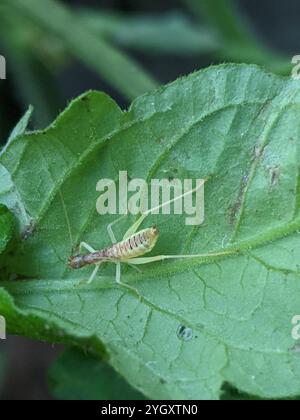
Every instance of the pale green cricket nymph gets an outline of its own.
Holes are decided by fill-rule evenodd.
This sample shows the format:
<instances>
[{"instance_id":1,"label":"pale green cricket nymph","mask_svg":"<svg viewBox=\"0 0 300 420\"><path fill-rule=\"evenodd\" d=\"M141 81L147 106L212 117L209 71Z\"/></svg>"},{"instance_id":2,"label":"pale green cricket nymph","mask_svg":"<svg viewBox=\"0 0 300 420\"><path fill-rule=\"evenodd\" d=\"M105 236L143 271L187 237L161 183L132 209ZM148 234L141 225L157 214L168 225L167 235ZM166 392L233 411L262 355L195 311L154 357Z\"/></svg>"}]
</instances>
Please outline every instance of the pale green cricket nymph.
<instances>
[{"instance_id":1,"label":"pale green cricket nymph","mask_svg":"<svg viewBox=\"0 0 300 420\"><path fill-rule=\"evenodd\" d=\"M200 257L208 257L228 255L229 251L223 251L218 253L202 254L180 255L161 255L150 257L142 257L153 250L158 239L159 233L158 228L155 226L138 231L138 229L144 220L151 212L175 201L180 198L197 190L198 187L167 202L162 204L154 209L149 210L140 216L136 222L129 228L120 242L118 242L111 227L126 216L122 216L107 226L107 230L112 242L112 245L97 251L83 241L80 245L80 250L83 248L87 250L89 254L78 254L69 258L69 266L73 269L79 269L88 265L96 265L87 283L91 283L95 277L101 264L105 262L111 262L116 264L116 282L121 285L121 262L133 266L145 264L168 259L193 258Z\"/></svg>"},{"instance_id":2,"label":"pale green cricket nymph","mask_svg":"<svg viewBox=\"0 0 300 420\"><path fill-rule=\"evenodd\" d=\"M116 263L121 262L134 264L136 258L150 252L154 247L157 241L159 233L157 228L154 225L153 227L144 229L119 242L113 244L99 251L92 250L87 244L81 242L81 247L85 248L91 253L87 254L81 254L70 257L69 262L69 266L74 269L78 269L88 265L94 264L99 265L104 262L112 262Z\"/></svg>"}]
</instances>

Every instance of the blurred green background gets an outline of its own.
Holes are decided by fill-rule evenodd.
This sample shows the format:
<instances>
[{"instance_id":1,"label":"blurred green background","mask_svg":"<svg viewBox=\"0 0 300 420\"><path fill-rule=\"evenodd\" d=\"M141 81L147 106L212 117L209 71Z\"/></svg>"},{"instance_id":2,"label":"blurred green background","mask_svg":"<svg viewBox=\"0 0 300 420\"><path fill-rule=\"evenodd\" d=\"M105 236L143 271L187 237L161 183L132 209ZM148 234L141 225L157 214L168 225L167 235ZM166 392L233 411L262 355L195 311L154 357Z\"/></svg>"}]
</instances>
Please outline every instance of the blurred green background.
<instances>
[{"instance_id":1,"label":"blurred green background","mask_svg":"<svg viewBox=\"0 0 300 420\"><path fill-rule=\"evenodd\" d=\"M30 104L34 106L34 117L31 123L31 129L46 127L73 98L89 89L103 90L110 95L125 109L136 96L200 68L224 62L239 62L256 63L278 74L289 75L292 69L291 58L300 53L298 20L300 16L300 2L296 0L241 0L237 1L221 0L105 0L98 1L12 0L0 0L0 54L6 58L7 68L7 79L0 81L0 144L4 145L13 127ZM0 394L2 399L52 399L47 380L47 369L61 351L61 347L10 336L0 343Z\"/></svg>"}]
</instances>

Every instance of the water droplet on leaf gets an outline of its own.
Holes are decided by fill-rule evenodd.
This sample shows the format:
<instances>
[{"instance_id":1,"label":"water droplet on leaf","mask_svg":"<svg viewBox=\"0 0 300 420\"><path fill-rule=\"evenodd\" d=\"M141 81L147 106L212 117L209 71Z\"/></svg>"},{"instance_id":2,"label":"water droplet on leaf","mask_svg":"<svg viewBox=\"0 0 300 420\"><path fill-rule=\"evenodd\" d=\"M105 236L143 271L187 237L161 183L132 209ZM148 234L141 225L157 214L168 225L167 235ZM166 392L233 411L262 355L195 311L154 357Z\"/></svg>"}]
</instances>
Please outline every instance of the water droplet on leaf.
<instances>
[{"instance_id":1,"label":"water droplet on leaf","mask_svg":"<svg viewBox=\"0 0 300 420\"><path fill-rule=\"evenodd\" d=\"M193 330L190 328L183 325L179 325L179 326L177 330L177 334L178 338L184 341L190 341L193 337Z\"/></svg>"}]
</instances>

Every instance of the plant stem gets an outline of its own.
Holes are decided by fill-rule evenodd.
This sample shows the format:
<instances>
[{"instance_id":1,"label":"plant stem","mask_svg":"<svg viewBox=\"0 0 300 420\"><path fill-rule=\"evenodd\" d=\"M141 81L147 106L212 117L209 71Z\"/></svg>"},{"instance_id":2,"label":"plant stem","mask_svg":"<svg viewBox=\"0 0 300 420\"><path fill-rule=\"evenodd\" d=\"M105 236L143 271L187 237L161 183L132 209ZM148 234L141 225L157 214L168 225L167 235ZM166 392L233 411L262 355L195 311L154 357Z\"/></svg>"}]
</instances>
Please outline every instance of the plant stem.
<instances>
[{"instance_id":1,"label":"plant stem","mask_svg":"<svg viewBox=\"0 0 300 420\"><path fill-rule=\"evenodd\" d=\"M228 61L250 63L255 63L263 66L274 72L281 74L288 74L291 70L290 59L273 52L259 41L251 30L251 27L245 19L238 13L232 0L184 0L193 13L201 19L207 21L217 33L223 46L220 49L217 53L218 58Z\"/></svg>"},{"instance_id":2,"label":"plant stem","mask_svg":"<svg viewBox=\"0 0 300 420\"><path fill-rule=\"evenodd\" d=\"M241 18L236 10L232 1L230 0L184 0L196 16L202 17L212 25L217 28L221 35L228 40L235 41L242 41L244 42L249 41L250 36L249 32L241 22Z\"/></svg>"},{"instance_id":3,"label":"plant stem","mask_svg":"<svg viewBox=\"0 0 300 420\"><path fill-rule=\"evenodd\" d=\"M8 5L13 8L51 33L63 40L67 48L79 59L84 62L92 69L99 73L103 79L121 92L126 98L131 99L155 88L157 84L152 77L147 74L141 67L116 48L112 46L88 29L77 15L57 1L53 0L15 0Z\"/></svg>"}]
</instances>

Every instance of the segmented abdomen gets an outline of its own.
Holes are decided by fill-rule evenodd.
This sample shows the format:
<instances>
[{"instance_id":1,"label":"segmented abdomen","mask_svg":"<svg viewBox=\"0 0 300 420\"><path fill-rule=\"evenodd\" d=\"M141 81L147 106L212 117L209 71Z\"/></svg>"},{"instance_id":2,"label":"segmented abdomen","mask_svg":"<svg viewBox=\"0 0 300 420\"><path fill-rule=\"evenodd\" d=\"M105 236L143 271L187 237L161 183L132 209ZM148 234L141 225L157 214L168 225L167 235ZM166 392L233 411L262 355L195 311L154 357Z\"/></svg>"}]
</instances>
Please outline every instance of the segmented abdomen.
<instances>
[{"instance_id":1,"label":"segmented abdomen","mask_svg":"<svg viewBox=\"0 0 300 420\"><path fill-rule=\"evenodd\" d=\"M156 227L152 227L143 230L133 235L129 238L125 240L115 244L107 248L102 251L103 257L120 260L124 260L133 258L144 255L152 250L157 240L158 236L158 231Z\"/></svg>"},{"instance_id":2,"label":"segmented abdomen","mask_svg":"<svg viewBox=\"0 0 300 420\"><path fill-rule=\"evenodd\" d=\"M91 264L97 264L106 261L112 261L116 260L119 261L126 260L143 255L151 251L155 245L158 238L158 229L155 227L151 227L143 230L133 235L128 239L112 245L106 248L89 254L83 255L81 254L70 257L69 262L69 266L74 269L78 269Z\"/></svg>"}]
</instances>

